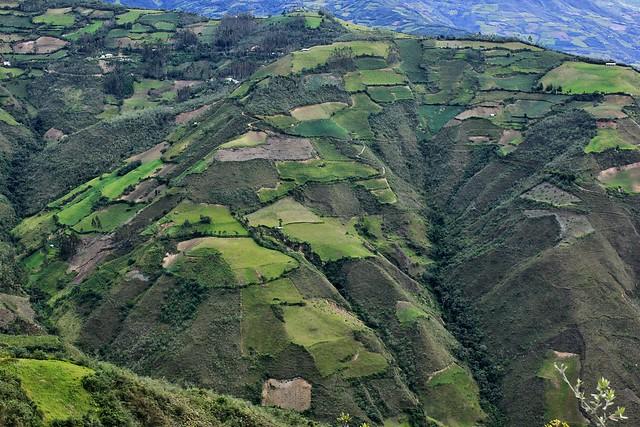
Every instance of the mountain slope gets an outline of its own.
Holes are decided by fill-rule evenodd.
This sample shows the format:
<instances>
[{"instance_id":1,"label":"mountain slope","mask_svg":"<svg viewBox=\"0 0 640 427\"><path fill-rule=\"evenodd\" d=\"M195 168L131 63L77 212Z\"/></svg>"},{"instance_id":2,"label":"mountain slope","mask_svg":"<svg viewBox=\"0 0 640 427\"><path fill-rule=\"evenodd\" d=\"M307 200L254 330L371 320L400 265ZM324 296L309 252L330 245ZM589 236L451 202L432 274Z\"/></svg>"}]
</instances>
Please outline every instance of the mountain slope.
<instances>
[{"instance_id":1,"label":"mountain slope","mask_svg":"<svg viewBox=\"0 0 640 427\"><path fill-rule=\"evenodd\" d=\"M537 426L556 416L579 426L585 423L571 395L558 384L551 364L558 359L570 364L572 377L596 378L601 373L615 381L631 414L637 411L638 379L633 343L637 340L636 253L640 75L630 68L587 63L524 43L416 38L347 25L325 15L296 13L262 20L243 16L214 21L181 13L132 10L114 6L70 2L48 10L29 3L8 10L3 25L11 68L3 82L1 134L10 142L19 133L30 140L5 168L7 203L19 216L6 229L7 265L16 273L0 294L1 331L16 335L54 333L78 349L71 354L14 352L2 371L13 372L37 357L78 361L78 351L145 375L222 392L265 405L297 411L316 420L331 422L343 411L371 424L472 426L480 424ZM20 401L41 407L24 383L9 379ZM84 370L64 364L68 380Z\"/></svg>"},{"instance_id":2,"label":"mountain slope","mask_svg":"<svg viewBox=\"0 0 640 427\"><path fill-rule=\"evenodd\" d=\"M273 15L292 8L303 6L311 8L325 7L341 18L362 24L393 29L416 34L444 34L479 33L518 37L524 39L531 37L532 41L547 47L573 54L616 60L624 63L640 65L640 51L635 42L640 36L637 23L640 18L640 4L633 1L623 1L609 2L596 0L571 2L550 0L540 1L527 0L514 3L508 0L459 2L446 0L401 2L395 1L334 1L330 2L308 1L262 1L258 2L248 1L231 5L224 1L168 0L155 1L145 0L130 0L123 3L138 6L185 10L218 17L227 12L250 11L259 15Z\"/></svg>"}]
</instances>

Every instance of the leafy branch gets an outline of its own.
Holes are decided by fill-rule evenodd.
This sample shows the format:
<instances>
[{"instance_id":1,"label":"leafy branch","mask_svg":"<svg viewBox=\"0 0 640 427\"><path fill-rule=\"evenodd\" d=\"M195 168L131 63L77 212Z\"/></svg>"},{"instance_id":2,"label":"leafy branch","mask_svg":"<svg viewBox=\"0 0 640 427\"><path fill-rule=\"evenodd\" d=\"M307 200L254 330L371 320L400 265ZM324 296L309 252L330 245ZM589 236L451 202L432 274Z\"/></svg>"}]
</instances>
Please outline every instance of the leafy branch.
<instances>
[{"instance_id":1,"label":"leafy branch","mask_svg":"<svg viewBox=\"0 0 640 427\"><path fill-rule=\"evenodd\" d=\"M626 408L617 406L615 410L613 408L615 397L615 392L610 385L610 381L601 376L596 388L596 392L587 397L582 388L583 382L579 378L574 386L566 375L567 367L565 364L559 364L555 363L554 367L561 375L564 381L569 387L579 402L582 409L587 416L594 422L597 427L606 427L609 421L618 422L628 419L624 414Z\"/></svg>"}]
</instances>

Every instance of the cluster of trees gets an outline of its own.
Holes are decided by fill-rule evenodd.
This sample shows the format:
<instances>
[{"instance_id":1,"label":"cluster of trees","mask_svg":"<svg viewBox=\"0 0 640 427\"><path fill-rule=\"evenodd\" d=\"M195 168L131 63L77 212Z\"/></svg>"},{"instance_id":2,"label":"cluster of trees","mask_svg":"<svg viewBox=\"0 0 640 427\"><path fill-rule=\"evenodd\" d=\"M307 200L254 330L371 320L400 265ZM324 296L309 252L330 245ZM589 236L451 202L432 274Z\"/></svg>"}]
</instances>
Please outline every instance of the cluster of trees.
<instances>
[{"instance_id":1,"label":"cluster of trees","mask_svg":"<svg viewBox=\"0 0 640 427\"><path fill-rule=\"evenodd\" d=\"M114 71L106 75L104 79L104 89L105 93L113 95L118 99L124 99L133 95L134 91L134 79L133 75L125 70L119 63L115 68Z\"/></svg>"}]
</instances>

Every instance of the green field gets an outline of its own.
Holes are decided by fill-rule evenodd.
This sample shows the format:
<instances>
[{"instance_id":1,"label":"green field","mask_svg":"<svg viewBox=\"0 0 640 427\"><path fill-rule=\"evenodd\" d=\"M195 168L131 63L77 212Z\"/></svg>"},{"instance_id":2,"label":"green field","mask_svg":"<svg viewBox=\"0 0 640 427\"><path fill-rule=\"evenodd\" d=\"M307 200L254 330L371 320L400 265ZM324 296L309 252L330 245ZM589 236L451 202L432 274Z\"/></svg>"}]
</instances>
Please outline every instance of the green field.
<instances>
[{"instance_id":1,"label":"green field","mask_svg":"<svg viewBox=\"0 0 640 427\"><path fill-rule=\"evenodd\" d=\"M15 78L21 76L25 71L19 68L13 67L12 68L0 66L0 80L3 80Z\"/></svg>"},{"instance_id":2,"label":"green field","mask_svg":"<svg viewBox=\"0 0 640 427\"><path fill-rule=\"evenodd\" d=\"M294 223L283 226L285 234L294 240L308 243L313 251L325 262L334 261L344 258L362 258L374 256L364 245L352 224L343 224L339 219L331 218L323 218L323 223Z\"/></svg>"},{"instance_id":3,"label":"green field","mask_svg":"<svg viewBox=\"0 0 640 427\"><path fill-rule=\"evenodd\" d=\"M486 417L478 402L478 388L470 373L460 366L454 364L449 367L435 374L429 381L426 396L424 401L428 415L449 427L469 427L476 426L479 421Z\"/></svg>"},{"instance_id":4,"label":"green field","mask_svg":"<svg viewBox=\"0 0 640 427\"><path fill-rule=\"evenodd\" d=\"M75 225L86 216L90 214L95 203L102 197L112 200L119 198L126 189L134 187L139 182L155 173L157 169L162 166L162 160L155 160L143 164L122 176L117 176L117 171L110 174L106 174L90 181L73 190L58 201L54 202L51 206L55 206L62 202L66 202L62 210L57 213L60 223L71 226Z\"/></svg>"},{"instance_id":5,"label":"green field","mask_svg":"<svg viewBox=\"0 0 640 427\"><path fill-rule=\"evenodd\" d=\"M116 16L116 21L118 25L132 24L138 20L142 16L150 13L154 13L154 11L141 9L131 9L124 13Z\"/></svg>"},{"instance_id":6,"label":"green field","mask_svg":"<svg viewBox=\"0 0 640 427\"><path fill-rule=\"evenodd\" d=\"M374 179L362 181L358 181L357 184L365 188L371 192L381 204L393 204L397 202L397 198L395 194L389 185L386 178L381 178L377 179Z\"/></svg>"},{"instance_id":7,"label":"green field","mask_svg":"<svg viewBox=\"0 0 640 427\"><path fill-rule=\"evenodd\" d=\"M272 307L284 304L302 304L303 298L289 278L283 278L268 283L262 286L250 286L242 289L242 347L245 355L252 350L262 354L276 354L283 350L290 342L285 330L283 322L276 317Z\"/></svg>"},{"instance_id":8,"label":"green field","mask_svg":"<svg viewBox=\"0 0 640 427\"><path fill-rule=\"evenodd\" d=\"M230 141L219 146L220 149L226 149L241 148L252 147L264 144L267 139L267 134L263 132L255 131L250 131L239 137Z\"/></svg>"},{"instance_id":9,"label":"green field","mask_svg":"<svg viewBox=\"0 0 640 427\"><path fill-rule=\"evenodd\" d=\"M326 102L328 103L317 104L300 107L294 109L290 111L291 116L300 121L318 120L323 119L328 119L335 113L347 107L347 104L340 102Z\"/></svg>"},{"instance_id":10,"label":"green field","mask_svg":"<svg viewBox=\"0 0 640 427\"><path fill-rule=\"evenodd\" d=\"M246 217L252 227L263 226L274 228L285 225L297 223L321 223L322 219L306 207L289 197L278 201L251 214Z\"/></svg>"},{"instance_id":11,"label":"green field","mask_svg":"<svg viewBox=\"0 0 640 427\"><path fill-rule=\"evenodd\" d=\"M63 8L59 9L48 9L46 13L38 16L34 17L32 21L36 24L42 24L50 26L67 27L73 26L75 22L75 17L70 8Z\"/></svg>"},{"instance_id":12,"label":"green field","mask_svg":"<svg viewBox=\"0 0 640 427\"><path fill-rule=\"evenodd\" d=\"M176 92L173 88L173 82L168 80L164 81L151 79L142 79L134 82L134 93L131 97L124 100L122 112L129 112L139 110L156 106L161 100L170 101L176 98ZM152 33L157 35L162 33Z\"/></svg>"},{"instance_id":13,"label":"green field","mask_svg":"<svg viewBox=\"0 0 640 427\"><path fill-rule=\"evenodd\" d=\"M340 126L348 131L354 138L361 139L372 139L374 136L369 123L370 114L374 114L382 111L382 107L372 101L366 93L357 93L352 95L352 107L341 110L333 116L333 120Z\"/></svg>"},{"instance_id":14,"label":"green field","mask_svg":"<svg viewBox=\"0 0 640 427\"><path fill-rule=\"evenodd\" d=\"M396 317L400 323L405 324L410 324L415 323L418 319L425 318L429 318L426 312L415 305L411 303L407 302L403 302L401 305L400 302L396 306Z\"/></svg>"},{"instance_id":15,"label":"green field","mask_svg":"<svg viewBox=\"0 0 640 427\"><path fill-rule=\"evenodd\" d=\"M310 120L298 123L294 127L289 129L289 132L304 137L328 137L340 139L348 139L349 135L345 129L341 127L334 121L330 119L321 119L319 120Z\"/></svg>"},{"instance_id":16,"label":"green field","mask_svg":"<svg viewBox=\"0 0 640 427\"><path fill-rule=\"evenodd\" d=\"M283 306L285 325L286 332L294 343L301 345L310 352L321 374L325 376L338 372L343 376L349 378L361 377L374 374L385 370L388 365L384 355L367 351L362 344L354 339L354 331L365 331L366 327L356 318L347 312L324 300L307 301L306 306Z\"/></svg>"},{"instance_id":17,"label":"green field","mask_svg":"<svg viewBox=\"0 0 640 427\"><path fill-rule=\"evenodd\" d=\"M10 359L0 362L0 369L6 369L14 373L20 378L21 384L28 397L32 400L43 414L45 422L49 423L54 420L66 420L70 418L80 418L94 409L94 404L89 394L82 386L81 379L93 373L91 369L63 361L51 360L19 359Z\"/></svg>"},{"instance_id":18,"label":"green field","mask_svg":"<svg viewBox=\"0 0 640 427\"><path fill-rule=\"evenodd\" d=\"M621 168L613 173L609 173L605 175L601 173L598 178L606 187L614 189L620 189L628 193L640 193L640 167L633 165Z\"/></svg>"},{"instance_id":19,"label":"green field","mask_svg":"<svg viewBox=\"0 0 640 427\"><path fill-rule=\"evenodd\" d=\"M161 168L163 164L162 160L159 159L144 163L137 168L120 177L112 176L112 180L104 185L101 192L103 196L113 200L121 196L126 189L135 185L144 179L154 174L157 170Z\"/></svg>"},{"instance_id":20,"label":"green field","mask_svg":"<svg viewBox=\"0 0 640 427\"><path fill-rule=\"evenodd\" d=\"M373 86L367 88L367 92L373 101L383 103L390 103L401 100L409 100L413 99L413 94L411 90L408 86Z\"/></svg>"},{"instance_id":21,"label":"green field","mask_svg":"<svg viewBox=\"0 0 640 427\"><path fill-rule=\"evenodd\" d=\"M291 71L296 73L306 69L311 69L321 65L325 64L335 49L346 48L351 48L354 56L371 56L386 57L389 49L389 44L385 42L356 41L350 42L337 42L330 45L318 46L313 47L305 51L296 52L292 54L291 63Z\"/></svg>"},{"instance_id":22,"label":"green field","mask_svg":"<svg viewBox=\"0 0 640 427\"><path fill-rule=\"evenodd\" d=\"M388 65L385 59L380 57L359 57L355 59L356 65L359 70L376 70L386 68Z\"/></svg>"},{"instance_id":23,"label":"green field","mask_svg":"<svg viewBox=\"0 0 640 427\"><path fill-rule=\"evenodd\" d=\"M541 79L541 83L546 87L552 85L556 88L562 86L562 93L571 93L575 94L600 92L605 93L625 93L633 95L640 95L640 73L631 68L619 66L609 66L580 62L565 62L560 66L550 71Z\"/></svg>"},{"instance_id":24,"label":"green field","mask_svg":"<svg viewBox=\"0 0 640 427\"><path fill-rule=\"evenodd\" d=\"M64 37L67 39L77 41L83 34L94 34L102 28L105 22L106 21L95 21L78 30L71 33L65 35Z\"/></svg>"},{"instance_id":25,"label":"green field","mask_svg":"<svg viewBox=\"0 0 640 427\"><path fill-rule=\"evenodd\" d=\"M305 24L307 28L312 29L316 29L320 27L323 18L319 16L305 16Z\"/></svg>"},{"instance_id":26,"label":"green field","mask_svg":"<svg viewBox=\"0 0 640 427\"><path fill-rule=\"evenodd\" d=\"M464 107L440 105L421 105L417 111L424 124L428 127L429 131L434 134L440 131L444 126L448 122L459 114L464 111Z\"/></svg>"},{"instance_id":27,"label":"green field","mask_svg":"<svg viewBox=\"0 0 640 427\"><path fill-rule=\"evenodd\" d=\"M363 70L349 73L345 75L345 89L350 92L357 92L366 90L366 86L384 86L401 85L406 82L405 76L397 73L391 69L375 69L373 70Z\"/></svg>"},{"instance_id":28,"label":"green field","mask_svg":"<svg viewBox=\"0 0 640 427\"><path fill-rule=\"evenodd\" d=\"M285 195L297 185L293 182L287 181L285 182L278 182L276 186L271 188L267 187L260 188L257 193L259 200L263 203L267 203Z\"/></svg>"},{"instance_id":29,"label":"green field","mask_svg":"<svg viewBox=\"0 0 640 427\"><path fill-rule=\"evenodd\" d=\"M544 361L537 375L544 380L545 419L561 419L567 421L573 427L581 427L587 425L579 410L577 402L573 393L568 386L561 378L559 372L554 368L554 363L564 363L568 368L566 373L568 378L575 383L578 377L580 370L580 361L578 355L572 355L565 357L559 357L557 353L550 351Z\"/></svg>"},{"instance_id":30,"label":"green field","mask_svg":"<svg viewBox=\"0 0 640 427\"><path fill-rule=\"evenodd\" d=\"M15 126L19 123L7 112L1 108L0 109L0 121L1 121L11 126Z\"/></svg>"},{"instance_id":31,"label":"green field","mask_svg":"<svg viewBox=\"0 0 640 427\"><path fill-rule=\"evenodd\" d=\"M226 206L196 203L186 200L181 203L158 222L154 229L163 229L165 234L170 237L181 236L186 236L195 234L215 236L247 236L248 232L244 228L232 215Z\"/></svg>"},{"instance_id":32,"label":"green field","mask_svg":"<svg viewBox=\"0 0 640 427\"><path fill-rule=\"evenodd\" d=\"M609 149L628 150L637 150L638 146L631 143L623 138L617 129L598 129L597 134L584 149L584 153L600 153Z\"/></svg>"},{"instance_id":33,"label":"green field","mask_svg":"<svg viewBox=\"0 0 640 427\"><path fill-rule=\"evenodd\" d=\"M187 251L187 255L192 256L206 255L209 249L218 250L231 267L239 282L243 284L261 283L279 278L285 273L298 267L298 261L280 252L259 246L253 239L247 237L229 238L208 237L202 239L191 249Z\"/></svg>"},{"instance_id":34,"label":"green field","mask_svg":"<svg viewBox=\"0 0 640 427\"><path fill-rule=\"evenodd\" d=\"M81 233L96 232L111 232L118 228L134 216L138 212L140 208L135 206L130 206L125 203L118 203L95 212L87 216L73 226L74 230Z\"/></svg>"},{"instance_id":35,"label":"green field","mask_svg":"<svg viewBox=\"0 0 640 427\"><path fill-rule=\"evenodd\" d=\"M340 161L308 160L310 161L295 162L291 161L283 162L278 162L276 166L281 177L286 180L292 180L299 184L303 184L307 182L330 182L354 178L366 178L374 176L378 174L376 170L362 163L351 161Z\"/></svg>"}]
</instances>

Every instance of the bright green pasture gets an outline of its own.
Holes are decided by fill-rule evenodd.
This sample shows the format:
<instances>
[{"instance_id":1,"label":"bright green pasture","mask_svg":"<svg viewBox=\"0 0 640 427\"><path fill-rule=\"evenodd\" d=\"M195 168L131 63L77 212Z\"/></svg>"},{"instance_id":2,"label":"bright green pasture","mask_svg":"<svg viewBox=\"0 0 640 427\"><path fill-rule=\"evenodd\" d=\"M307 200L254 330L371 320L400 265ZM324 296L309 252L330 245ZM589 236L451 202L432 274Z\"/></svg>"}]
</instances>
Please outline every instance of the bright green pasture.
<instances>
[{"instance_id":1,"label":"bright green pasture","mask_svg":"<svg viewBox=\"0 0 640 427\"><path fill-rule=\"evenodd\" d=\"M95 232L111 232L118 228L134 216L140 208L135 206L131 206L126 203L118 203L92 213L84 218L72 228L80 233Z\"/></svg>"},{"instance_id":2,"label":"bright green pasture","mask_svg":"<svg viewBox=\"0 0 640 427\"><path fill-rule=\"evenodd\" d=\"M318 16L305 16L305 24L307 28L311 29L315 29L319 28L322 22L322 17Z\"/></svg>"},{"instance_id":3,"label":"bright green pasture","mask_svg":"<svg viewBox=\"0 0 640 427\"><path fill-rule=\"evenodd\" d=\"M479 403L479 390L470 373L458 365L454 364L432 376L427 385L427 390L424 402L429 416L448 426L467 427L478 426L478 422L486 417Z\"/></svg>"},{"instance_id":4,"label":"bright green pasture","mask_svg":"<svg viewBox=\"0 0 640 427\"><path fill-rule=\"evenodd\" d=\"M1 67L0 65L0 80L2 80L14 78L21 76L25 72L23 69L14 67L11 68L7 67Z\"/></svg>"},{"instance_id":5,"label":"bright green pasture","mask_svg":"<svg viewBox=\"0 0 640 427\"><path fill-rule=\"evenodd\" d=\"M11 126L15 126L19 123L7 112L1 108L0 109L0 121L1 121Z\"/></svg>"},{"instance_id":6,"label":"bright green pasture","mask_svg":"<svg viewBox=\"0 0 640 427\"><path fill-rule=\"evenodd\" d=\"M567 376L574 384L580 374L580 361L578 355L562 355L562 357L557 353L550 351L544 360L540 369L536 375L545 381L544 382L545 419L559 419L566 420L572 426L581 427L587 425L579 410L578 405L572 392L564 382L555 368L554 363L564 363L567 367Z\"/></svg>"},{"instance_id":7,"label":"bright green pasture","mask_svg":"<svg viewBox=\"0 0 640 427\"><path fill-rule=\"evenodd\" d=\"M347 104L340 102L326 102L326 103L303 106L294 109L290 111L291 116L300 121L328 119L335 113L347 107Z\"/></svg>"},{"instance_id":8,"label":"bright green pasture","mask_svg":"<svg viewBox=\"0 0 640 427\"><path fill-rule=\"evenodd\" d=\"M226 149L239 148L252 147L264 144L267 139L267 135L265 132L255 131L250 131L241 136L219 146L220 149Z\"/></svg>"},{"instance_id":9,"label":"bright green pasture","mask_svg":"<svg viewBox=\"0 0 640 427\"><path fill-rule=\"evenodd\" d=\"M22 387L27 395L36 405L43 414L46 423L56 420L66 420L70 418L80 418L94 409L94 404L89 393L82 387L82 378L92 374L93 370L64 361L52 360L18 359L11 359L0 362L0 369L6 369L16 374L20 379Z\"/></svg>"},{"instance_id":10,"label":"bright green pasture","mask_svg":"<svg viewBox=\"0 0 640 427\"><path fill-rule=\"evenodd\" d=\"M403 324L410 324L415 323L418 319L423 318L429 318L426 312L412 303L408 302L402 302L397 304L396 309L396 316L398 320Z\"/></svg>"},{"instance_id":11,"label":"bright green pasture","mask_svg":"<svg viewBox=\"0 0 640 427\"><path fill-rule=\"evenodd\" d=\"M118 25L132 24L136 21L143 15L151 13L155 13L155 11L140 9L131 9L124 13L116 16L116 21Z\"/></svg>"},{"instance_id":12,"label":"bright green pasture","mask_svg":"<svg viewBox=\"0 0 640 427\"><path fill-rule=\"evenodd\" d=\"M406 83L406 77L403 75L396 72L392 69L376 69L372 70L364 70L347 73L344 78L345 80L345 88L347 91L354 92L362 91L366 90L366 86L383 86L400 85Z\"/></svg>"},{"instance_id":13,"label":"bright green pasture","mask_svg":"<svg viewBox=\"0 0 640 427\"><path fill-rule=\"evenodd\" d=\"M374 374L385 370L388 365L384 356L378 353L370 352L359 342L354 339L354 331L366 331L366 327L355 317L349 313L324 300L307 301L306 306L283 306L286 332L294 343L305 347L311 354L319 371L324 377L338 372L346 378L360 377Z\"/></svg>"},{"instance_id":14,"label":"bright green pasture","mask_svg":"<svg viewBox=\"0 0 640 427\"><path fill-rule=\"evenodd\" d=\"M271 188L265 187L261 188L257 191L257 195L259 199L262 203L267 203L285 195L297 185L293 182L288 181L284 182L278 182L275 188Z\"/></svg>"},{"instance_id":15,"label":"bright green pasture","mask_svg":"<svg viewBox=\"0 0 640 427\"><path fill-rule=\"evenodd\" d=\"M336 49L345 48L350 48L355 56L373 56L386 57L389 49L389 43L380 41L376 42L368 41L352 41L350 42L337 42L330 45L317 46L313 47L306 51L300 51L292 53L292 71L297 73L306 69L311 69L321 65L325 64Z\"/></svg>"},{"instance_id":16,"label":"bright green pasture","mask_svg":"<svg viewBox=\"0 0 640 427\"><path fill-rule=\"evenodd\" d=\"M640 95L640 73L628 67L618 66L610 66L580 62L566 62L547 73L541 80L542 84L546 86L553 85L556 89L561 85L563 93L591 93L595 92L610 93L625 93L633 95Z\"/></svg>"},{"instance_id":17,"label":"bright green pasture","mask_svg":"<svg viewBox=\"0 0 640 427\"><path fill-rule=\"evenodd\" d=\"M276 317L272 307L284 304L302 304L302 297L289 278L282 278L263 285L246 287L242 289L242 318L241 327L242 347L245 354L255 351L261 354L276 354L283 350L290 342L285 330L283 322Z\"/></svg>"},{"instance_id":18,"label":"bright green pasture","mask_svg":"<svg viewBox=\"0 0 640 427\"><path fill-rule=\"evenodd\" d=\"M91 213L94 204L102 197L112 200L119 198L126 189L134 186L157 171L162 165L162 160L155 160L150 162L144 163L137 168L122 176L117 176L117 171L110 174L106 174L94 179L74 190L53 204L55 205L59 202L66 202L62 210L57 213L60 223L71 226L75 225L83 218Z\"/></svg>"},{"instance_id":19,"label":"bright green pasture","mask_svg":"<svg viewBox=\"0 0 640 427\"><path fill-rule=\"evenodd\" d=\"M585 153L600 153L609 149L632 150L637 150L638 146L631 143L623 138L619 131L616 129L598 129L597 135L594 137L584 149Z\"/></svg>"},{"instance_id":20,"label":"bright green pasture","mask_svg":"<svg viewBox=\"0 0 640 427\"><path fill-rule=\"evenodd\" d=\"M294 223L283 226L285 234L294 240L308 243L313 251L325 262L333 261L345 258L362 258L374 256L364 245L352 224L343 224L339 219L331 218L323 218L323 223Z\"/></svg>"},{"instance_id":21,"label":"bright green pasture","mask_svg":"<svg viewBox=\"0 0 640 427\"><path fill-rule=\"evenodd\" d=\"M413 94L411 90L408 86L372 86L367 88L367 91L373 101L384 103L390 103L401 100L408 100L413 99Z\"/></svg>"},{"instance_id":22,"label":"bright green pasture","mask_svg":"<svg viewBox=\"0 0 640 427\"><path fill-rule=\"evenodd\" d=\"M257 211L251 214L246 217L252 227L263 226L275 228L284 225L299 223L319 223L323 220L315 214L308 208L289 197L287 197Z\"/></svg>"},{"instance_id":23,"label":"bright green pasture","mask_svg":"<svg viewBox=\"0 0 640 427\"><path fill-rule=\"evenodd\" d=\"M95 21L78 30L71 33L65 35L64 38L71 40L78 40L82 35L87 34L94 34L103 27L105 21Z\"/></svg>"},{"instance_id":24,"label":"bright green pasture","mask_svg":"<svg viewBox=\"0 0 640 427\"><path fill-rule=\"evenodd\" d=\"M286 180L292 180L299 184L303 184L310 181L317 182L329 182L342 180L352 178L366 178L379 174L376 170L365 164L353 161L335 161L313 160L299 162L289 161L281 162L277 162L276 166L281 177Z\"/></svg>"},{"instance_id":25,"label":"bright green pasture","mask_svg":"<svg viewBox=\"0 0 640 427\"><path fill-rule=\"evenodd\" d=\"M357 184L365 188L371 192L381 204L393 204L397 202L397 198L394 192L390 187L386 178L381 178L377 179L374 179L362 181L357 182Z\"/></svg>"},{"instance_id":26,"label":"bright green pasture","mask_svg":"<svg viewBox=\"0 0 640 427\"><path fill-rule=\"evenodd\" d=\"M280 252L259 246L254 240L248 237L230 238L207 237L200 239L196 246L186 252L188 256L198 256L199 253L206 254L208 249L214 249L220 252L232 269L238 280L243 284L260 283L276 279L285 273L298 267L298 261Z\"/></svg>"},{"instance_id":27,"label":"bright green pasture","mask_svg":"<svg viewBox=\"0 0 640 427\"><path fill-rule=\"evenodd\" d=\"M289 132L298 135L305 137L330 137L340 139L348 139L349 133L343 128L337 124L334 120L328 119L321 119L319 120L311 120L300 122L290 129Z\"/></svg>"},{"instance_id":28,"label":"bright green pasture","mask_svg":"<svg viewBox=\"0 0 640 427\"><path fill-rule=\"evenodd\" d=\"M227 206L198 203L194 203L187 200L182 202L158 222L161 226L164 224L171 225L165 231L166 235L171 236L195 234L223 236L245 236L249 234L244 228L231 214Z\"/></svg>"},{"instance_id":29,"label":"bright green pasture","mask_svg":"<svg viewBox=\"0 0 640 427\"><path fill-rule=\"evenodd\" d=\"M375 136L372 131L369 122L369 115L382 111L382 107L372 101L366 93L357 93L352 95L352 107L344 109L335 114L332 119L340 126L350 132L354 138L361 139L371 139Z\"/></svg>"},{"instance_id":30,"label":"bright green pasture","mask_svg":"<svg viewBox=\"0 0 640 427\"><path fill-rule=\"evenodd\" d=\"M50 26L68 27L72 26L75 22L75 16L70 10L70 8L61 8L59 9L48 9L44 14L37 16L33 18L32 22L36 24L42 24Z\"/></svg>"},{"instance_id":31,"label":"bright green pasture","mask_svg":"<svg viewBox=\"0 0 640 427\"><path fill-rule=\"evenodd\" d=\"M163 164L162 160L159 159L144 163L137 168L120 177L111 177L114 179L102 187L102 195L112 200L117 198L129 187L135 186L139 182L148 177L154 174L157 170L161 168Z\"/></svg>"}]
</instances>

